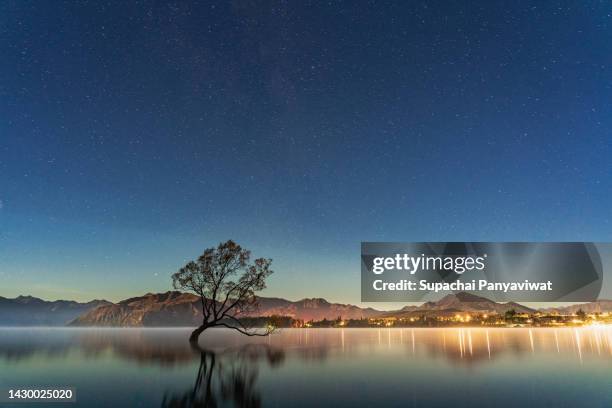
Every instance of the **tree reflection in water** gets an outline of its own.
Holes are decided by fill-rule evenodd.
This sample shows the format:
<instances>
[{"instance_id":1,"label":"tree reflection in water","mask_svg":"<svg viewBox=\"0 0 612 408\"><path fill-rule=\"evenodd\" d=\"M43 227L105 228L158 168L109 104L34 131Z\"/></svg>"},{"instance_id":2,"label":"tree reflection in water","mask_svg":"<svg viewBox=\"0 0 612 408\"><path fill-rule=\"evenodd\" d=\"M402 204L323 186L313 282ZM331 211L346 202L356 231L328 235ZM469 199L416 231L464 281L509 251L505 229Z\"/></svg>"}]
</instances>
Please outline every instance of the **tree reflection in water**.
<instances>
[{"instance_id":1,"label":"tree reflection in water","mask_svg":"<svg viewBox=\"0 0 612 408\"><path fill-rule=\"evenodd\" d=\"M279 349L274 349L265 344L252 344L243 346L237 349L228 349L222 352L217 352L204 349L197 345L193 346L194 351L200 355L200 362L193 388L181 394L166 394L162 402L162 407L214 407L232 405L239 407L261 407L262 399L257 387L257 380L259 369L259 364L263 362L273 367L282 363L285 357L284 352Z\"/></svg>"}]
</instances>

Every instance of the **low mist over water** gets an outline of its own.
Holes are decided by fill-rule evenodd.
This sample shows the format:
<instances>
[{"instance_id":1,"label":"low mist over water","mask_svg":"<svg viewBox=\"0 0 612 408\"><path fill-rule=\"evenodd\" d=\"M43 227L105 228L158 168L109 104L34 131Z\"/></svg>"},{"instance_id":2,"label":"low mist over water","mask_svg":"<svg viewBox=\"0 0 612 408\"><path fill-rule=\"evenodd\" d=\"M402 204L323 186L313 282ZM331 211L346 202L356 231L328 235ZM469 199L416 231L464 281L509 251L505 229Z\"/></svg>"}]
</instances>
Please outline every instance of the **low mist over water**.
<instances>
[{"instance_id":1,"label":"low mist over water","mask_svg":"<svg viewBox=\"0 0 612 408\"><path fill-rule=\"evenodd\" d=\"M564 406L612 407L612 326L548 329L286 329L267 338L251 338L223 329L210 330L203 335L197 349L187 343L189 329L40 329L24 328L0 330L0 387L45 386L68 386L76 388L77 402L65 405L86 407L107 406L125 407L142 406L276 406L280 405L309 406L325 405L348 406L358 403L367 405L422 406Z\"/></svg>"}]
</instances>

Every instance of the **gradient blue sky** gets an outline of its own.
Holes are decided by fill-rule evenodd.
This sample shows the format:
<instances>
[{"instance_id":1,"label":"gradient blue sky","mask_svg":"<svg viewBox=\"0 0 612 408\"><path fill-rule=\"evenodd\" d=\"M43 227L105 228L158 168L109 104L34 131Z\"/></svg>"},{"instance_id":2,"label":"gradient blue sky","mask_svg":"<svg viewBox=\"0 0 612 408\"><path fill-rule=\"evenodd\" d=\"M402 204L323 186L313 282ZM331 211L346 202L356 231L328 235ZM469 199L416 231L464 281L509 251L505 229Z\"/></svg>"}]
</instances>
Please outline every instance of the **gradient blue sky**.
<instances>
[{"instance_id":1,"label":"gradient blue sky","mask_svg":"<svg viewBox=\"0 0 612 408\"><path fill-rule=\"evenodd\" d=\"M454 2L404 2L377 4L362 2L224 2L201 4L125 4L121 2L60 2L6 1L0 8L0 297L27 294L53 299L121 298L170 288L170 274L204 249L230 237L260 256L273 257L276 271L265 294L289 298L324 297L334 301L359 303L360 241L612 241L612 135L612 6L605 2Z\"/></svg>"}]
</instances>

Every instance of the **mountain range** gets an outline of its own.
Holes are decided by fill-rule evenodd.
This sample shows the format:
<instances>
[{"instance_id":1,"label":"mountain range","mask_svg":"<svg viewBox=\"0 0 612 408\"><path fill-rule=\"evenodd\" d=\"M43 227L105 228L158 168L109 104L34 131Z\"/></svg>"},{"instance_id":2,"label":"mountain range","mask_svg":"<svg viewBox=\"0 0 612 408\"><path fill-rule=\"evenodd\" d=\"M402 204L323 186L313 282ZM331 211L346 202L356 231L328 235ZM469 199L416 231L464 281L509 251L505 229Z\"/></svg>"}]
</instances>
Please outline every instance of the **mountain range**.
<instances>
[{"instance_id":1,"label":"mountain range","mask_svg":"<svg viewBox=\"0 0 612 408\"><path fill-rule=\"evenodd\" d=\"M407 306L397 311L386 312L384 316L408 317L424 315L429 316L452 315L461 312L467 312L487 314L502 314L509 310L514 310L518 313L533 313L535 310L514 302L500 303L490 300L486 298L465 292L459 292L459 293L447 295L435 302L426 302L419 306Z\"/></svg>"},{"instance_id":2,"label":"mountain range","mask_svg":"<svg viewBox=\"0 0 612 408\"><path fill-rule=\"evenodd\" d=\"M143 296L125 300L118 303L105 305L91 310L74 320L71 325L75 326L138 327L191 326L198 325L202 319L199 297L192 294L173 291L159 294L150 293ZM381 315L383 312L370 308L361 308L353 305L332 303L320 298L303 299L298 301L291 301L279 298L260 297L257 316L269 316L273 315L290 316L297 319L308 320L334 319L341 317L346 319L355 318L367 318Z\"/></svg>"},{"instance_id":3,"label":"mountain range","mask_svg":"<svg viewBox=\"0 0 612 408\"><path fill-rule=\"evenodd\" d=\"M21 296L12 299L0 297L0 326L63 326L69 323L80 315L98 307L111 304L110 302L103 300L95 300L85 303L63 300L51 301L47 301L31 296Z\"/></svg>"},{"instance_id":4,"label":"mountain range","mask_svg":"<svg viewBox=\"0 0 612 408\"><path fill-rule=\"evenodd\" d=\"M612 300L598 300L593 302L580 304L576 304L568 306L548 308L542 309L542 311L549 312L567 313L571 314L576 313L579 309L587 313L597 313L612 312Z\"/></svg>"},{"instance_id":5,"label":"mountain range","mask_svg":"<svg viewBox=\"0 0 612 408\"><path fill-rule=\"evenodd\" d=\"M64 300L48 301L29 296L22 296L12 299L0 297L0 326L59 326L148 327L195 326L201 321L200 302L196 295L174 291L162 293L151 293L114 303L103 300L96 300L85 303ZM451 315L460 312L502 314L511 309L521 313L532 313L536 311L514 302L498 303L483 297L464 292L448 295L435 302L426 302L419 306L407 306L397 311L381 311L371 308L363 308L349 304L331 303L321 298L309 298L293 301L280 298L260 297L258 316L289 316L306 321L338 318L351 319L394 316L398 317ZM580 309L586 312L599 312L612 311L612 300L601 300L593 303L546 309L544 311L566 312L573 313Z\"/></svg>"}]
</instances>

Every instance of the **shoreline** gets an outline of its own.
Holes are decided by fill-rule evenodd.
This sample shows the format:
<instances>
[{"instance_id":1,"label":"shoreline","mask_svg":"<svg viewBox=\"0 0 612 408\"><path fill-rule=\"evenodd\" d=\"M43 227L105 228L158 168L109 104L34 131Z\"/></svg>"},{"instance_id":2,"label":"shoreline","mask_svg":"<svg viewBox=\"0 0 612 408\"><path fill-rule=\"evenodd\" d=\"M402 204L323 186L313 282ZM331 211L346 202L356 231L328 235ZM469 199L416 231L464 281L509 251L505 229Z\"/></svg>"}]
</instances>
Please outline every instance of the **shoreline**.
<instances>
[{"instance_id":1,"label":"shoreline","mask_svg":"<svg viewBox=\"0 0 612 408\"><path fill-rule=\"evenodd\" d=\"M440 329L506 329L510 330L515 329L578 329L585 328L589 329L598 328L612 328L612 324L592 324L588 325L562 326L485 326L481 325L465 326L441 326L437 327L417 326L401 326L389 327L385 326L377 327L295 327L277 328L277 332L288 330L294 330L298 331L307 330L375 330L388 329L386 330L421 329L433 330ZM0 331L5 330L72 330L76 331L81 330L193 330L197 327L185 326L144 327L135 326L127 327L91 326L83 326L79 327L71 326L0 326ZM223 327L213 327L207 330L214 331L233 331L235 330ZM265 327L261 327L256 329L265 329Z\"/></svg>"}]
</instances>

